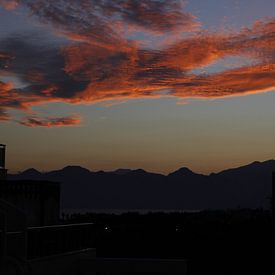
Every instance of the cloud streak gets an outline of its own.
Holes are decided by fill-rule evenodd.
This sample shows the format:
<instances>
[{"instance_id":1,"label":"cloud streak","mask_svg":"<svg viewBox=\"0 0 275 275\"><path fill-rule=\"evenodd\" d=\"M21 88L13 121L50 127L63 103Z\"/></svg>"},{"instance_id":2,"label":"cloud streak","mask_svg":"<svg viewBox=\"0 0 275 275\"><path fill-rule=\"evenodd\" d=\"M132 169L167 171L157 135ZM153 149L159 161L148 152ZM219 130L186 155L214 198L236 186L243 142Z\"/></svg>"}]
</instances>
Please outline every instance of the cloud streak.
<instances>
[{"instance_id":1,"label":"cloud streak","mask_svg":"<svg viewBox=\"0 0 275 275\"><path fill-rule=\"evenodd\" d=\"M44 127L49 128L54 127L58 127L73 126L78 125L82 122L81 121L80 117L76 116L71 116L71 117L51 118L44 118L32 117L28 117L23 120L19 121L18 123L24 126L31 127L31 128L38 127Z\"/></svg>"},{"instance_id":2,"label":"cloud streak","mask_svg":"<svg viewBox=\"0 0 275 275\"><path fill-rule=\"evenodd\" d=\"M199 24L195 17L184 10L184 1L167 1L155 0L141 1L129 0L99 1L87 0L78 2L70 0L51 0L47 1L20 0L12 2L0 1L0 4L10 10L24 4L35 17L48 26L54 27L54 32L67 38L69 43L55 46L42 39L36 34L37 39L32 39L33 35L18 35L0 40L0 74L9 74L17 77L27 85L21 88L16 88L10 83L0 82L0 120L5 121L12 119L8 114L9 110L16 109L28 111L35 105L57 102L64 102L74 104L86 104L114 100L123 101L128 99L168 97L185 98L216 98L238 96L269 91L275 88L275 18L256 22L253 26L234 33L212 33L196 29ZM144 47L138 41L128 37L129 33L139 30L169 38L170 33L189 33L188 37L179 35L177 40L165 47L161 46L150 49ZM209 74L196 74L194 70L207 67L228 57L241 57L250 60L252 64ZM74 120L62 118L50 119L28 118L19 123L31 127L40 126L49 127L61 124L75 125Z\"/></svg>"}]
</instances>

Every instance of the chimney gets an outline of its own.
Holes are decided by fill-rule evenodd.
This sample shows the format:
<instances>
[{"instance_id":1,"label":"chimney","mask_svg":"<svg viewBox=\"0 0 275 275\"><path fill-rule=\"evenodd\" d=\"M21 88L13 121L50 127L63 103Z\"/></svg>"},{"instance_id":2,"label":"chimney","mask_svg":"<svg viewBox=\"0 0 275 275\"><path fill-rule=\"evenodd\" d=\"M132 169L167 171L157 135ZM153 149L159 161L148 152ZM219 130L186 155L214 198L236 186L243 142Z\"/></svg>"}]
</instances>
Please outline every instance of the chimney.
<instances>
[{"instance_id":1,"label":"chimney","mask_svg":"<svg viewBox=\"0 0 275 275\"><path fill-rule=\"evenodd\" d=\"M6 145L2 144L0 144L0 181L2 180L6 180L7 176L7 169L5 167L5 157Z\"/></svg>"}]
</instances>

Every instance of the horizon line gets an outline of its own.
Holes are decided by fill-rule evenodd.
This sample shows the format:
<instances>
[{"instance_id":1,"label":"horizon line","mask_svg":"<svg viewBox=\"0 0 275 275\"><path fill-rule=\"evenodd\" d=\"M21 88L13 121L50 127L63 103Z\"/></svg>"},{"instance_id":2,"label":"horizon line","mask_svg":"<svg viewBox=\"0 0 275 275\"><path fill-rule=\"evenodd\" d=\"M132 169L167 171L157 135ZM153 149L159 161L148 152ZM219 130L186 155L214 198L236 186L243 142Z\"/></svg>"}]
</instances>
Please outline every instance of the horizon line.
<instances>
[{"instance_id":1,"label":"horizon line","mask_svg":"<svg viewBox=\"0 0 275 275\"><path fill-rule=\"evenodd\" d=\"M238 166L227 168L220 170L217 172L201 173L193 171L193 170L186 166L182 166L178 168L167 173L162 173L149 171L142 168L123 168L121 167L116 169L108 170L102 170L102 169L94 171L80 165L68 165L64 166L59 169L47 170L40 170L33 167L28 168L21 171L20 170L12 172L8 175L15 175L20 174L28 170L33 169L37 171L42 174L44 174L55 171L59 171L64 169L68 167L79 167L87 170L92 173L96 173L101 172L110 173L115 172L119 170L128 170L133 171L142 170L146 172L146 173L157 174L161 175L166 176L177 171L181 169L186 168L195 174L208 176L212 174L217 174L227 170L236 169L254 164L255 163L263 163L271 161L275 161L275 159L271 158L273 159L268 159L263 161L259 161L257 160Z\"/></svg>"}]
</instances>

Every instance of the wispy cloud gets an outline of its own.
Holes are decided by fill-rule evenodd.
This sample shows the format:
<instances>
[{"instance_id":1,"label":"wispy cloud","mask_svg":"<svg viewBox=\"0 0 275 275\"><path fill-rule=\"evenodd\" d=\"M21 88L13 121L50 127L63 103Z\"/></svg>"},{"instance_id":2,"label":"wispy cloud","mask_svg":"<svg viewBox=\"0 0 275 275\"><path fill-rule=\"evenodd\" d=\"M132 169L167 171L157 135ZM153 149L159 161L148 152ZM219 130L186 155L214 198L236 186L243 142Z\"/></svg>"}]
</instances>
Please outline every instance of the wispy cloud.
<instances>
[{"instance_id":1,"label":"wispy cloud","mask_svg":"<svg viewBox=\"0 0 275 275\"><path fill-rule=\"evenodd\" d=\"M81 118L78 116L73 116L69 117L53 118L48 117L48 118L28 117L20 121L18 121L18 123L25 126L34 128L35 127L48 127L46 128L55 127L59 127L72 126L79 125L81 122Z\"/></svg>"}]
</instances>

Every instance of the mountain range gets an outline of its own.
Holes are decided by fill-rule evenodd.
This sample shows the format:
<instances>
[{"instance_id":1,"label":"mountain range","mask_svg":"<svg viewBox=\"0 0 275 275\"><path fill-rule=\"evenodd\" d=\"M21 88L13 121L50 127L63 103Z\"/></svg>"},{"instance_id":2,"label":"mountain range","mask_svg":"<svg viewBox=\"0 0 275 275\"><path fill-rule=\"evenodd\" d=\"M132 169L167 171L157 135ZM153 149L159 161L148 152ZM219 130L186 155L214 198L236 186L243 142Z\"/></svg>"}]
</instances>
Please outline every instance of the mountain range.
<instances>
[{"instance_id":1,"label":"mountain range","mask_svg":"<svg viewBox=\"0 0 275 275\"><path fill-rule=\"evenodd\" d=\"M256 162L243 166L208 175L197 174L185 167L178 170L167 175L147 172L141 169L134 170L128 169L121 169L111 172L106 172L102 171L94 172L79 166L68 166L58 170L42 173L33 168L17 174L10 174L7 179L14 180L44 180L61 182L61 207L67 209L122 209L126 210L137 209L155 209L192 210L211 209L246 208L265 208L270 207L270 201L272 190L272 172L275 171L275 159L262 162Z\"/></svg>"}]
</instances>

